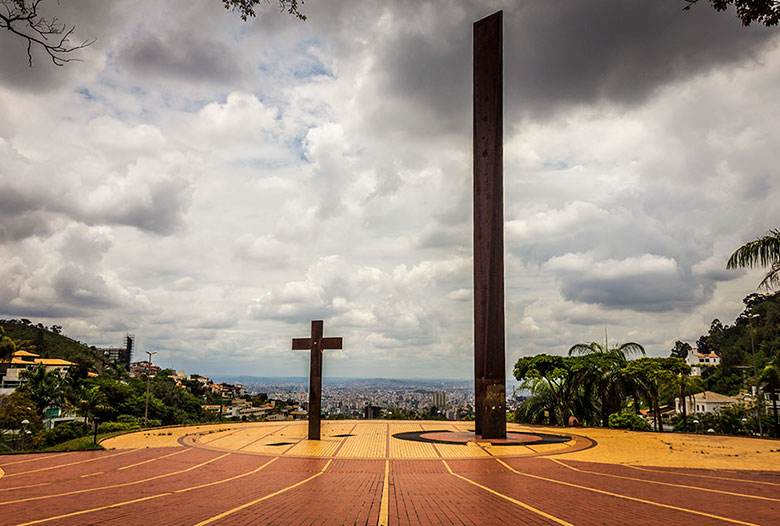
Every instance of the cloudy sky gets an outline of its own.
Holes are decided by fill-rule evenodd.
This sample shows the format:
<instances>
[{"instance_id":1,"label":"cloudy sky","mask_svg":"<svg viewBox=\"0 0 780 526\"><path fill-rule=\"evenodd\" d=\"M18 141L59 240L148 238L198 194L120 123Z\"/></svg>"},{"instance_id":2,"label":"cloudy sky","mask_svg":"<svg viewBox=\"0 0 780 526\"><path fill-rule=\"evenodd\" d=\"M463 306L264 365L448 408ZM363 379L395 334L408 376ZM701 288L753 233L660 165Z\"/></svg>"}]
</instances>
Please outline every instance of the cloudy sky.
<instances>
[{"instance_id":1,"label":"cloudy sky","mask_svg":"<svg viewBox=\"0 0 780 526\"><path fill-rule=\"evenodd\" d=\"M308 336L310 319L325 319L325 335L344 336L345 351L327 351L325 375L466 378L472 373L471 210L471 22L504 8L507 367L522 355L565 352L573 343L596 340L638 341L653 355L666 355L677 338L693 343L715 316L728 323L742 310L741 299L756 288L761 272L725 271L726 257L742 243L780 225L777 147L780 142L780 31L761 27L744 28L732 13L716 13L704 2L685 12L683 0L380 1L305 2L306 22L278 12L272 3L246 24L215 0L65 1L57 16L76 25L78 37L98 40L61 69L36 52L30 69L23 43L0 33L0 317L62 325L66 334L93 345L119 345L127 331L162 365L210 375L307 375L307 353L290 350L290 338Z\"/></svg>"}]
</instances>

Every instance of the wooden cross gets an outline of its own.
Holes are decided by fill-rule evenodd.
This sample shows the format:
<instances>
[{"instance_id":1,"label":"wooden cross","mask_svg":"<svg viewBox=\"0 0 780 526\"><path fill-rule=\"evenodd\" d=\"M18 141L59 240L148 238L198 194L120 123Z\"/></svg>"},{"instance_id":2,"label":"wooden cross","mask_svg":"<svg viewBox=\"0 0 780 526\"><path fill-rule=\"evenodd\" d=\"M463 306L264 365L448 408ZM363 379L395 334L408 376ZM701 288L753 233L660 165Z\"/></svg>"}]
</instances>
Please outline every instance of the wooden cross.
<instances>
[{"instance_id":1,"label":"wooden cross","mask_svg":"<svg viewBox=\"0 0 780 526\"><path fill-rule=\"evenodd\" d=\"M312 320L311 325L311 338L293 338L292 343L292 350L311 350L310 369L310 383L308 434L309 440L320 440L321 403L322 383L322 351L342 349L342 337L323 338L323 320Z\"/></svg>"}]
</instances>

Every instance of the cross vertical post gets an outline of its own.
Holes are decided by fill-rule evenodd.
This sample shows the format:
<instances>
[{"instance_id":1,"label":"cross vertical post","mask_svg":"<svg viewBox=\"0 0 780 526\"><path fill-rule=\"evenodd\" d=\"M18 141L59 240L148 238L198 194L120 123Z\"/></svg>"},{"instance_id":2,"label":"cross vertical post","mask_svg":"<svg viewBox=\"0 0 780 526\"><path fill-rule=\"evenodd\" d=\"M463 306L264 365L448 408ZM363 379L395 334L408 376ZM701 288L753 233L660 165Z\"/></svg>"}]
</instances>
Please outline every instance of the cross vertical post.
<instances>
[{"instance_id":1,"label":"cross vertical post","mask_svg":"<svg viewBox=\"0 0 780 526\"><path fill-rule=\"evenodd\" d=\"M474 272L475 417L475 433L483 438L506 438L506 424L504 288L503 232L503 99L502 11L473 23L473 128Z\"/></svg>"},{"instance_id":2,"label":"cross vertical post","mask_svg":"<svg viewBox=\"0 0 780 526\"><path fill-rule=\"evenodd\" d=\"M322 351L328 349L342 349L342 338L323 338L323 320L312 320L311 325L311 338L293 338L292 343L292 350L310 350L311 354L310 362L309 397L308 440L320 440L321 432L321 407L322 385Z\"/></svg>"}]
</instances>

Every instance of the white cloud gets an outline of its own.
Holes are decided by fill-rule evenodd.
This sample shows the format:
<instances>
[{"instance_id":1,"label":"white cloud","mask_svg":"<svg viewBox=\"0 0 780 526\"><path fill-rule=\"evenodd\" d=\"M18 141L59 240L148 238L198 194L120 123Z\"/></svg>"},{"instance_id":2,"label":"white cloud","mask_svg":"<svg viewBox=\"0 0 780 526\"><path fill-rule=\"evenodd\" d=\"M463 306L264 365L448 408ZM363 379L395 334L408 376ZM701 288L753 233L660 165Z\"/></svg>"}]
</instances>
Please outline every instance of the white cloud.
<instances>
[{"instance_id":1,"label":"white cloud","mask_svg":"<svg viewBox=\"0 0 780 526\"><path fill-rule=\"evenodd\" d=\"M656 354L668 352L670 342L705 331L713 317L729 320L759 280L758 273L724 271L725 259L738 245L780 224L780 188L775 179L780 51L775 33L705 9L689 14L670 4L620 0L552 7L546 2L350 2L306 5L306 23L270 9L246 24L216 2L195 10L182 1L63 2L63 19L74 18L80 33L99 40L81 55L84 61L55 69L41 60L28 69L24 50L0 34L0 59L7 73L0 83L0 315L33 317L91 343L116 343L130 330L167 365L207 373L306 374L305 357L289 351L289 337L306 335L309 319L320 318L346 341L331 371L339 375L386 375L470 376L472 298L470 37L472 20L505 7L505 168L507 365L523 353L562 352L578 341L602 340L604 325L619 339L638 339ZM594 20L622 20L594 33Z\"/></svg>"}]
</instances>

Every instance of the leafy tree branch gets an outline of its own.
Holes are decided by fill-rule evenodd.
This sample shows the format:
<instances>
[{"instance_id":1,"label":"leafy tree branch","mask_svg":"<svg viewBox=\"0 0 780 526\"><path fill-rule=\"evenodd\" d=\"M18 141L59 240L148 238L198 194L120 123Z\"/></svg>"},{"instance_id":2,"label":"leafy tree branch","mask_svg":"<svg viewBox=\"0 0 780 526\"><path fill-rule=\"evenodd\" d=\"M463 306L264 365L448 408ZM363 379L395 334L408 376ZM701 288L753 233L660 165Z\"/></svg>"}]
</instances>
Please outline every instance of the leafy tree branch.
<instances>
[{"instance_id":1,"label":"leafy tree branch","mask_svg":"<svg viewBox=\"0 0 780 526\"><path fill-rule=\"evenodd\" d=\"M780 0L709 0L713 8L718 11L724 11L733 5L736 9L737 16L742 22L743 26L749 26L753 21L764 25L768 27L777 25L780 20ZM687 4L684 10L690 10L693 5L698 3L700 0L684 0Z\"/></svg>"}]
</instances>

